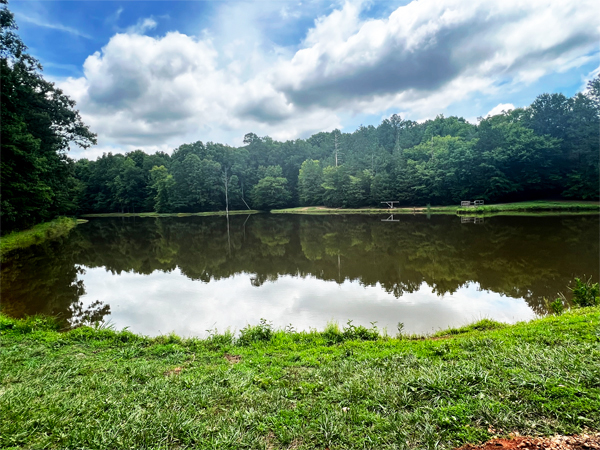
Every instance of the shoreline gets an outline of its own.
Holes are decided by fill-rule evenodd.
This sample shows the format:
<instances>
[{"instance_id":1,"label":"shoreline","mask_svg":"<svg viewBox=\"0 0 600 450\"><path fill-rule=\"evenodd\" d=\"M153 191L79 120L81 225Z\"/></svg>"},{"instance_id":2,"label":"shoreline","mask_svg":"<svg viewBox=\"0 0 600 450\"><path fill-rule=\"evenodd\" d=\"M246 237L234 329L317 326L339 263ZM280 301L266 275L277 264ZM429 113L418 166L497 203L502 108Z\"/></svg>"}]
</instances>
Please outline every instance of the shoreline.
<instances>
[{"instance_id":1,"label":"shoreline","mask_svg":"<svg viewBox=\"0 0 600 450\"><path fill-rule=\"evenodd\" d=\"M510 325L485 320L457 329L442 330L426 339L374 334L371 328L331 325L320 331L271 330L266 322L245 328L238 339L230 333L213 333L207 338L183 339L173 334L150 338L100 325L59 332L54 320L40 316L14 320L0 314L0 374L3 383L0 398L0 446L18 448L94 448L155 447L158 441L165 448L346 448L386 448L399 444L422 448L435 441L441 448L453 448L517 432L523 435L577 434L600 424L600 388L597 383L598 351L598 320L600 306L567 310L564 314Z\"/></svg>"},{"instance_id":2,"label":"shoreline","mask_svg":"<svg viewBox=\"0 0 600 450\"><path fill-rule=\"evenodd\" d=\"M503 213L507 215L542 213L550 214L567 213L591 213L600 211L600 203L591 201L566 201L532 201L490 205L480 207L462 208L458 206L434 206L428 207L424 206L398 207L393 209L385 208L329 208L321 206L310 206L290 208L270 211L274 214L445 214L468 215L487 215Z\"/></svg>"},{"instance_id":3,"label":"shoreline","mask_svg":"<svg viewBox=\"0 0 600 450\"><path fill-rule=\"evenodd\" d=\"M33 245L41 244L42 242L55 239L59 237L67 235L76 225L87 222L87 220L67 217L60 217L51 221L38 224L28 229L19 231L14 231L0 238L0 262L12 253L18 250L24 249Z\"/></svg>"},{"instance_id":4,"label":"shoreline","mask_svg":"<svg viewBox=\"0 0 600 450\"><path fill-rule=\"evenodd\" d=\"M181 217L204 216L226 216L227 212L223 211L208 211L210 212L187 213L158 213L154 212L136 213L93 213L80 215L80 217L87 218L117 217L137 217L144 218L148 217L152 218L163 217ZM230 215L238 215L257 214L261 212L257 210L234 210L227 213Z\"/></svg>"}]
</instances>

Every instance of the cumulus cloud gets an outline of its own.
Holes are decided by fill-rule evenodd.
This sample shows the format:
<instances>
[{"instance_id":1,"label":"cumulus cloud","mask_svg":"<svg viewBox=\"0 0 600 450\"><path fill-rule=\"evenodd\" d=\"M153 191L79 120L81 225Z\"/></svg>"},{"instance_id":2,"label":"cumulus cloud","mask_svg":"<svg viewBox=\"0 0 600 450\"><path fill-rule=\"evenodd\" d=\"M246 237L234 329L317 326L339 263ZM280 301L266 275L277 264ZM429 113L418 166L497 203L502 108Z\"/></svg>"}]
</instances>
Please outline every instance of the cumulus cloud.
<instances>
[{"instance_id":1,"label":"cumulus cloud","mask_svg":"<svg viewBox=\"0 0 600 450\"><path fill-rule=\"evenodd\" d=\"M598 45L598 27L589 12L600 12L598 5L589 1L587 5L553 1L473 1L446 0L413 2L396 10L386 19L365 21L357 28L358 9L350 4L345 4L350 33L331 33L340 23L333 19L336 13L317 23L307 38L306 47L297 52L291 61L284 63L277 73L275 84L293 104L304 106L317 105L335 108L360 106L364 103L386 104L390 102L421 100L441 91L452 83L463 88L462 95L500 81L532 81L552 70L559 70ZM475 78L475 84L460 82Z\"/></svg>"},{"instance_id":2,"label":"cumulus cloud","mask_svg":"<svg viewBox=\"0 0 600 450\"><path fill-rule=\"evenodd\" d=\"M598 49L599 28L594 18L600 14L600 5L590 0L575 3L556 0L477 0L470 2L455 0L420 0L399 7L384 19L364 19L365 5L360 2L347 2L327 15L318 18L294 50L276 45L254 28L241 31L239 40L233 38L231 27L224 27L221 34L207 30L198 37L172 32L160 37L143 36L144 32L156 26L154 19L144 19L126 33L115 34L101 51L88 57L84 65L84 78L66 80L61 86L77 100L84 117L103 140L112 145L147 146L176 145L188 139L222 138L232 144L239 144L244 133L251 131L270 135L278 139L302 137L316 131L329 130L342 126L340 116L349 113L381 114L391 108L407 111L415 119L431 116L477 92L492 95L503 87L530 83L549 73L562 71L585 64ZM283 19L292 20L294 16L278 7L277 14Z\"/></svg>"}]
</instances>

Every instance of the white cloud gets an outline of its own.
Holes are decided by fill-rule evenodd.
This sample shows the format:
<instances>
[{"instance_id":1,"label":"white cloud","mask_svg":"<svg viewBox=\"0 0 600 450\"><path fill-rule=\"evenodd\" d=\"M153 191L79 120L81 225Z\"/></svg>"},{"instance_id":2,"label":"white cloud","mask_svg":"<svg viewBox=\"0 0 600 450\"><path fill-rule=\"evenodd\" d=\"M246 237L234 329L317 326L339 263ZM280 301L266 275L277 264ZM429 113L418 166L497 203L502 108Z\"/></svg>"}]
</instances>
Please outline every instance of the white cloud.
<instances>
[{"instance_id":1,"label":"white cloud","mask_svg":"<svg viewBox=\"0 0 600 450\"><path fill-rule=\"evenodd\" d=\"M487 117L502 114L503 112L507 112L516 108L515 107L514 105L510 103L500 103L493 108L486 114L482 117Z\"/></svg>"},{"instance_id":2,"label":"white cloud","mask_svg":"<svg viewBox=\"0 0 600 450\"><path fill-rule=\"evenodd\" d=\"M136 24L127 28L127 32L134 34L144 34L148 31L156 28L157 22L151 17L143 18L138 20Z\"/></svg>"},{"instance_id":3,"label":"white cloud","mask_svg":"<svg viewBox=\"0 0 600 450\"><path fill-rule=\"evenodd\" d=\"M588 82L592 80L600 75L600 65L594 69L590 72L582 76L582 83L580 89L582 91L587 91L587 88Z\"/></svg>"},{"instance_id":4,"label":"white cloud","mask_svg":"<svg viewBox=\"0 0 600 450\"><path fill-rule=\"evenodd\" d=\"M380 114L391 109L404 110L413 120L431 117L453 104L477 95L492 95L530 83L549 73L562 71L585 64L598 49L599 28L594 18L600 13L600 5L590 0L582 0L576 4L554 0L534 0L525 3L518 0L479 0L467 3L459 0L421 0L399 7L385 19L363 19L364 5L360 2L347 2L327 15L319 17L297 48L279 46L271 40L265 30L274 19L296 21L298 10L282 9L279 4L263 11L254 5L224 5L218 18L218 29L201 31L199 39L173 31L159 38L140 35L157 25L153 19L143 19L127 33L114 35L103 49L86 59L83 78L67 80L60 85L76 99L85 119L98 134L102 145L147 147L154 146L175 146L190 140L218 140L238 146L244 133L251 131L281 139L303 137L313 132L341 127L341 116L351 114Z\"/></svg>"}]
</instances>

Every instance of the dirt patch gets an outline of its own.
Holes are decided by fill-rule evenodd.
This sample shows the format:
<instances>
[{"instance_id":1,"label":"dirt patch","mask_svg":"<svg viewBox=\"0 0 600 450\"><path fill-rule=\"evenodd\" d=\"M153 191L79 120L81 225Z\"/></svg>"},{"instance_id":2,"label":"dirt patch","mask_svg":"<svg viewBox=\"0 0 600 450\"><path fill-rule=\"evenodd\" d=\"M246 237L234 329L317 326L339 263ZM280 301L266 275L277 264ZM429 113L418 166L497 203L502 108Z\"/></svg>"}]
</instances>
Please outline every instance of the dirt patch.
<instances>
[{"instance_id":1,"label":"dirt patch","mask_svg":"<svg viewBox=\"0 0 600 450\"><path fill-rule=\"evenodd\" d=\"M271 450L282 448L279 444L275 435L272 431L268 433L265 439L266 449ZM286 450L295 450L301 446L302 442L298 439L295 439L291 442L290 442L286 448Z\"/></svg>"},{"instance_id":2,"label":"dirt patch","mask_svg":"<svg viewBox=\"0 0 600 450\"><path fill-rule=\"evenodd\" d=\"M227 353L225 353L224 356L225 360L226 358L230 363L235 364L241 362L242 358L240 355L231 355Z\"/></svg>"},{"instance_id":3,"label":"dirt patch","mask_svg":"<svg viewBox=\"0 0 600 450\"><path fill-rule=\"evenodd\" d=\"M547 438L540 438L517 436L507 439L500 438L491 440L483 444L479 445L466 444L457 450L501 450L505 449L516 450L600 450L600 433L594 433L592 434L584 434L572 436L564 436L560 435Z\"/></svg>"},{"instance_id":4,"label":"dirt patch","mask_svg":"<svg viewBox=\"0 0 600 450\"><path fill-rule=\"evenodd\" d=\"M182 367L178 367L165 372L165 374L163 375L168 376L179 375L183 369Z\"/></svg>"}]
</instances>

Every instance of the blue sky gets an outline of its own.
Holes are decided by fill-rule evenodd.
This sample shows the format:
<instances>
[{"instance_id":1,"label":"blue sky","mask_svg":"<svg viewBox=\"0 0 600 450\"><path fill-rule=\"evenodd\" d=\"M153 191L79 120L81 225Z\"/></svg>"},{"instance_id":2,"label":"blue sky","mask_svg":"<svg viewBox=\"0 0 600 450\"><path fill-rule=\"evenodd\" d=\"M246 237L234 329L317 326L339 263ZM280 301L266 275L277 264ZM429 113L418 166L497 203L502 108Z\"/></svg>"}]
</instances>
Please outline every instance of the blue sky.
<instances>
[{"instance_id":1,"label":"blue sky","mask_svg":"<svg viewBox=\"0 0 600 450\"><path fill-rule=\"evenodd\" d=\"M357 0L339 1L238 1L12 1L8 6L14 13L22 39L44 66L44 73L75 99L84 119L98 135L99 145L89 150L72 149L71 157L95 157L107 151L124 152L136 149L170 151L183 143L199 140L241 145L244 134L251 132L283 140L307 137L316 132L338 128L351 132L360 125L376 124L395 112L415 121L434 117L438 114L463 116L469 120L515 106L526 106L542 92L561 92L569 96L581 90L587 80L598 73L600 32L597 19L600 9L597 1L531 0L526 3L515 0L431 0L378 2Z\"/></svg>"}]
</instances>

